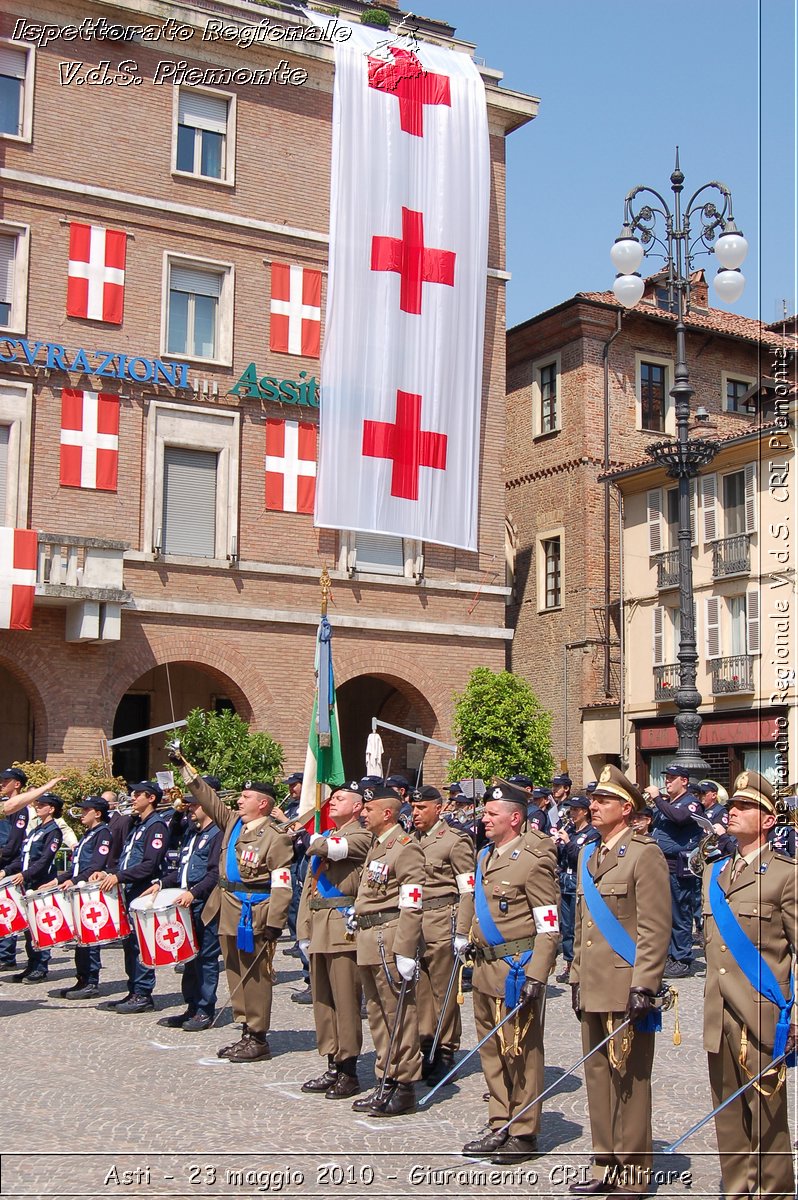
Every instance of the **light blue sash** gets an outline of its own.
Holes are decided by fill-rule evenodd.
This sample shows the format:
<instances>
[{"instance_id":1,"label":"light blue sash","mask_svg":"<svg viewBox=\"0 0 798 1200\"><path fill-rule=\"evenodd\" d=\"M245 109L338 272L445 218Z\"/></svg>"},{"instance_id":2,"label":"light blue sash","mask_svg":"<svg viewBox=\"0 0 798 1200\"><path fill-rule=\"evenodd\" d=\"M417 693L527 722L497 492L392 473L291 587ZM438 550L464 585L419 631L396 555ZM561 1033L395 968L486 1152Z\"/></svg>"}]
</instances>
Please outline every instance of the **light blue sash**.
<instances>
[{"instance_id":1,"label":"light blue sash","mask_svg":"<svg viewBox=\"0 0 798 1200\"><path fill-rule=\"evenodd\" d=\"M478 857L474 897L475 903L475 913L482 932L492 947L506 941L493 920L483 886L482 865L489 852L489 847L485 847ZM526 950L515 959L509 955L502 958L509 965L509 971L505 984L505 1006L508 1012L518 1005L521 990L526 979L524 968L532 956L532 950Z\"/></svg>"},{"instance_id":2,"label":"light blue sash","mask_svg":"<svg viewBox=\"0 0 798 1200\"><path fill-rule=\"evenodd\" d=\"M251 954L255 947L252 920L252 908L254 904L262 903L270 898L270 892L254 893L242 891L231 891L232 895L241 902L242 907L236 935L237 948ZM235 853L235 849L243 824L239 817L234 827L226 849L225 872L227 881L232 884L243 882Z\"/></svg>"}]
</instances>

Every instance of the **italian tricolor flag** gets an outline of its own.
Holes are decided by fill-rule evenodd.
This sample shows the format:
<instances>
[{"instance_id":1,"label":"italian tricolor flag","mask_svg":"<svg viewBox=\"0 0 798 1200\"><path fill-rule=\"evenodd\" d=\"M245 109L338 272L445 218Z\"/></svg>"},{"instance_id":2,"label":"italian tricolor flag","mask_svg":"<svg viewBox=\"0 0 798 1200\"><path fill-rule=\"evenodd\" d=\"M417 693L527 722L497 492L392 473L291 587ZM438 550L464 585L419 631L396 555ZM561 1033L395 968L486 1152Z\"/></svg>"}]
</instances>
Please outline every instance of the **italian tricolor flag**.
<instances>
[{"instance_id":1,"label":"italian tricolor flag","mask_svg":"<svg viewBox=\"0 0 798 1200\"><path fill-rule=\"evenodd\" d=\"M318 832L329 825L328 801L330 789L345 783L334 683L331 650L332 629L326 616L321 618L317 638L315 665L317 682L303 777L302 789L297 819L310 832Z\"/></svg>"}]
</instances>

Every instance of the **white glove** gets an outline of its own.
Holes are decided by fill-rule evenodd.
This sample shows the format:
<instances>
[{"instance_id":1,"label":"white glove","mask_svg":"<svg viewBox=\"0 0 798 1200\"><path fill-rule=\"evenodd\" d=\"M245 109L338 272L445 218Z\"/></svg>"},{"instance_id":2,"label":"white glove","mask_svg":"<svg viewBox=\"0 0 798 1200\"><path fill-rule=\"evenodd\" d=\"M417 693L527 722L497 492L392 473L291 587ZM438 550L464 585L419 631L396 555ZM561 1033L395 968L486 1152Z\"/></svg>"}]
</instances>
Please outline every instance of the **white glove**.
<instances>
[{"instance_id":1,"label":"white glove","mask_svg":"<svg viewBox=\"0 0 798 1200\"><path fill-rule=\"evenodd\" d=\"M395 956L396 966L399 973L403 980L410 981L413 979L416 969L416 959L397 954Z\"/></svg>"},{"instance_id":2,"label":"white glove","mask_svg":"<svg viewBox=\"0 0 798 1200\"><path fill-rule=\"evenodd\" d=\"M454 942L454 952L456 957L461 958L463 957L463 952L469 944L469 938L463 935L455 935Z\"/></svg>"},{"instance_id":3,"label":"white glove","mask_svg":"<svg viewBox=\"0 0 798 1200\"><path fill-rule=\"evenodd\" d=\"M310 943L310 939L303 939L298 941L298 946L302 954L307 958Z\"/></svg>"}]
</instances>

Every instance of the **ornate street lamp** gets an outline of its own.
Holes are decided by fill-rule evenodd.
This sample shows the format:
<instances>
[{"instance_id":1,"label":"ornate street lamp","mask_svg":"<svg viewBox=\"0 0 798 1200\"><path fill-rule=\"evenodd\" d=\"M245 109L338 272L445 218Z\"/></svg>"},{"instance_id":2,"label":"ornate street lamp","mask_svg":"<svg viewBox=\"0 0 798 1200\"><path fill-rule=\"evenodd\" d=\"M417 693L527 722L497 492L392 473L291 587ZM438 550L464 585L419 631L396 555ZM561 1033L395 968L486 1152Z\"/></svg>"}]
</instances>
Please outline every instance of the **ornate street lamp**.
<instances>
[{"instance_id":1,"label":"ornate street lamp","mask_svg":"<svg viewBox=\"0 0 798 1200\"><path fill-rule=\"evenodd\" d=\"M747 254L748 244L734 222L730 189L716 180L703 185L693 194L682 213L681 198L684 182L677 146L675 168L670 178L673 195L672 207L655 189L638 185L626 195L623 227L610 253L618 274L612 290L623 307L633 309L644 293L644 281L638 272L645 256L652 252L664 258L664 284L667 288L669 308L676 316L676 360L674 385L670 392L675 404L676 438L647 446L648 455L665 467L667 475L678 480L678 529L680 617L679 686L674 695L679 711L673 720L678 734L678 759L698 778L710 769L699 752L698 741L702 720L698 710L702 698L696 687L697 652L694 615L691 531L691 480L712 461L718 449L718 442L689 436L691 389L686 361L684 316L690 311L690 277L696 255L714 252L720 266L713 285L724 303L734 303L741 295L746 281L739 269ZM664 222L664 240L655 233L659 217ZM720 196L720 207L704 194L713 191ZM641 194L654 198L655 202L636 202Z\"/></svg>"}]
</instances>

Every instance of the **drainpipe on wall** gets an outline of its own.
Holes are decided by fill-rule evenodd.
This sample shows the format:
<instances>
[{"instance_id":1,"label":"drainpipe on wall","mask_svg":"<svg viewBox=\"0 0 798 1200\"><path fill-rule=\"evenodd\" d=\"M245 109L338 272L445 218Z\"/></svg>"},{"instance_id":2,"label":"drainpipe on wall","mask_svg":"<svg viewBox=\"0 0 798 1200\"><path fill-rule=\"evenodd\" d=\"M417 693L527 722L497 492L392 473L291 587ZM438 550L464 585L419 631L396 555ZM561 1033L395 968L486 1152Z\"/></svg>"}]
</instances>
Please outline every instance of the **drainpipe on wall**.
<instances>
[{"instance_id":1,"label":"drainpipe on wall","mask_svg":"<svg viewBox=\"0 0 798 1200\"><path fill-rule=\"evenodd\" d=\"M610 680L610 649L611 645L610 628L610 484L605 481L604 490L604 600L605 625L604 636L604 693L606 698L611 695ZM609 350L612 343L621 332L623 314L618 310L616 329L603 346L602 352L604 383L604 427L603 472L607 473L610 468L610 430L609 407Z\"/></svg>"},{"instance_id":2,"label":"drainpipe on wall","mask_svg":"<svg viewBox=\"0 0 798 1200\"><path fill-rule=\"evenodd\" d=\"M593 643L588 639L583 639L579 641L564 644L563 651L563 698L565 757L567 761L569 760L568 747L568 651L577 648L584 648Z\"/></svg>"},{"instance_id":3,"label":"drainpipe on wall","mask_svg":"<svg viewBox=\"0 0 798 1200\"><path fill-rule=\"evenodd\" d=\"M624 579L623 566L624 562L623 547L623 494L616 484L618 503L619 570L619 590L620 594L619 615L619 632L620 654L619 681L619 758L623 769L625 773L629 765L625 753L625 624Z\"/></svg>"}]
</instances>

